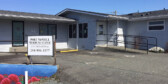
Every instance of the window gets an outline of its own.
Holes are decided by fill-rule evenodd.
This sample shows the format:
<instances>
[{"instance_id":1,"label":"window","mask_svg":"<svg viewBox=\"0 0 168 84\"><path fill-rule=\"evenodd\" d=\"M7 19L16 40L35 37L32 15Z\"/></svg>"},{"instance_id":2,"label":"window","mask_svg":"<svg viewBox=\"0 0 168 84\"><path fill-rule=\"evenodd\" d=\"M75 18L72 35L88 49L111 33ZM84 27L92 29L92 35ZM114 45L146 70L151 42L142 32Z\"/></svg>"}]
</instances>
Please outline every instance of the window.
<instances>
[{"instance_id":1,"label":"window","mask_svg":"<svg viewBox=\"0 0 168 84\"><path fill-rule=\"evenodd\" d=\"M148 23L149 27L148 25L148 30L164 30L164 21L152 21Z\"/></svg>"},{"instance_id":2,"label":"window","mask_svg":"<svg viewBox=\"0 0 168 84\"><path fill-rule=\"evenodd\" d=\"M103 35L104 34L103 30L104 32L104 26L103 25L99 25L99 35Z\"/></svg>"},{"instance_id":3,"label":"window","mask_svg":"<svg viewBox=\"0 0 168 84\"><path fill-rule=\"evenodd\" d=\"M39 34L42 35L55 35L56 39L57 37L57 25L49 24L40 24L40 26L39 30L40 30Z\"/></svg>"},{"instance_id":4,"label":"window","mask_svg":"<svg viewBox=\"0 0 168 84\"><path fill-rule=\"evenodd\" d=\"M76 38L76 24L72 24L74 25L69 25L69 38Z\"/></svg>"},{"instance_id":5,"label":"window","mask_svg":"<svg viewBox=\"0 0 168 84\"><path fill-rule=\"evenodd\" d=\"M84 24L79 24L79 38L87 38L88 36L88 24L86 23L82 23Z\"/></svg>"}]
</instances>

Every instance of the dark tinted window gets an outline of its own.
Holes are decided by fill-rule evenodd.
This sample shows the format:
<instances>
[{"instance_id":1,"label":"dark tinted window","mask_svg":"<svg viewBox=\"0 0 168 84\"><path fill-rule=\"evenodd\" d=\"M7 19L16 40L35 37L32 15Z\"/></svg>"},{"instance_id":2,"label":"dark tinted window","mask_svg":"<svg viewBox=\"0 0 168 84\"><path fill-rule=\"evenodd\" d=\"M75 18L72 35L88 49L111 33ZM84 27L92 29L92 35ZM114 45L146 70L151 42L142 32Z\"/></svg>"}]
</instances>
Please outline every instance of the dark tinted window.
<instances>
[{"instance_id":1,"label":"dark tinted window","mask_svg":"<svg viewBox=\"0 0 168 84\"><path fill-rule=\"evenodd\" d=\"M39 34L42 35L55 35L56 38L57 36L57 25L51 24L40 24L39 27L40 27L39 30Z\"/></svg>"},{"instance_id":2,"label":"dark tinted window","mask_svg":"<svg viewBox=\"0 0 168 84\"><path fill-rule=\"evenodd\" d=\"M57 37L57 33L56 35L57 30L57 26L55 25L48 25L48 35L55 35L55 37Z\"/></svg>"},{"instance_id":3,"label":"dark tinted window","mask_svg":"<svg viewBox=\"0 0 168 84\"><path fill-rule=\"evenodd\" d=\"M163 30L164 28L164 26L149 26L149 30Z\"/></svg>"},{"instance_id":4,"label":"dark tinted window","mask_svg":"<svg viewBox=\"0 0 168 84\"><path fill-rule=\"evenodd\" d=\"M82 34L83 29L82 24L79 24L79 38L82 38L83 35Z\"/></svg>"},{"instance_id":5,"label":"dark tinted window","mask_svg":"<svg viewBox=\"0 0 168 84\"><path fill-rule=\"evenodd\" d=\"M76 24L72 24L74 25L69 25L69 38L76 38Z\"/></svg>"},{"instance_id":6,"label":"dark tinted window","mask_svg":"<svg viewBox=\"0 0 168 84\"><path fill-rule=\"evenodd\" d=\"M79 24L79 38L87 38L88 36L88 24L86 23L82 23L84 24Z\"/></svg>"},{"instance_id":7,"label":"dark tinted window","mask_svg":"<svg viewBox=\"0 0 168 84\"><path fill-rule=\"evenodd\" d=\"M69 38L72 38L72 25L69 25Z\"/></svg>"},{"instance_id":8,"label":"dark tinted window","mask_svg":"<svg viewBox=\"0 0 168 84\"><path fill-rule=\"evenodd\" d=\"M76 38L76 24L74 24L73 27L73 38Z\"/></svg>"},{"instance_id":9,"label":"dark tinted window","mask_svg":"<svg viewBox=\"0 0 168 84\"><path fill-rule=\"evenodd\" d=\"M86 23L85 22L83 31L84 35L84 38L87 38L88 36L88 24Z\"/></svg>"},{"instance_id":10,"label":"dark tinted window","mask_svg":"<svg viewBox=\"0 0 168 84\"><path fill-rule=\"evenodd\" d=\"M39 34L42 35L47 35L48 33L47 24L40 24L40 28L38 29L40 29Z\"/></svg>"},{"instance_id":11,"label":"dark tinted window","mask_svg":"<svg viewBox=\"0 0 168 84\"><path fill-rule=\"evenodd\" d=\"M149 22L149 30L164 30L164 21L151 21L153 22Z\"/></svg>"}]
</instances>

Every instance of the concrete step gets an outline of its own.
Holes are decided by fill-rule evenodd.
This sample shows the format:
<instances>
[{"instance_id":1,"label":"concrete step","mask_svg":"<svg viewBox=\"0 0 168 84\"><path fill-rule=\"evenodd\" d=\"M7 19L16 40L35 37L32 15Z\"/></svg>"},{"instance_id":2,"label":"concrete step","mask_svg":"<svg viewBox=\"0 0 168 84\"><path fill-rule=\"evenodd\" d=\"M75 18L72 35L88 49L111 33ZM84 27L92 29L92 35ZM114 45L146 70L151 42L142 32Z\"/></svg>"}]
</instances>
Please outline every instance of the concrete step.
<instances>
[{"instance_id":1,"label":"concrete step","mask_svg":"<svg viewBox=\"0 0 168 84\"><path fill-rule=\"evenodd\" d=\"M136 49L126 48L126 49L125 51L125 47L117 46L107 46L109 47L105 46L98 46L94 48L94 51L103 51L116 52L120 52L133 53L144 53L144 54L148 52L145 50L140 50Z\"/></svg>"},{"instance_id":2,"label":"concrete step","mask_svg":"<svg viewBox=\"0 0 168 84\"><path fill-rule=\"evenodd\" d=\"M10 50L10 52L27 52L27 47L11 47Z\"/></svg>"}]
</instances>

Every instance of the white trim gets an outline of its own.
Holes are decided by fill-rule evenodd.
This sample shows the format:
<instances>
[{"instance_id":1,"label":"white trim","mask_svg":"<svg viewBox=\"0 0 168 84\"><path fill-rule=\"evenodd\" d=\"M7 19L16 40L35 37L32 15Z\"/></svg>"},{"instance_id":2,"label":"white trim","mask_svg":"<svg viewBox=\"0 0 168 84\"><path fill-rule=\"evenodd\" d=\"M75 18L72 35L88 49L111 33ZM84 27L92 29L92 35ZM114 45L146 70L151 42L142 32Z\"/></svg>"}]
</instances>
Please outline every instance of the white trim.
<instances>
[{"instance_id":1,"label":"white trim","mask_svg":"<svg viewBox=\"0 0 168 84\"><path fill-rule=\"evenodd\" d=\"M147 31L165 31L165 25L166 27L165 22L165 20L149 20L151 21L147 21ZM149 26L163 26L163 30L149 30ZM163 21L165 23L161 24L149 25L149 22L155 22L156 21Z\"/></svg>"},{"instance_id":2,"label":"white trim","mask_svg":"<svg viewBox=\"0 0 168 84\"><path fill-rule=\"evenodd\" d=\"M70 9L65 9L63 10L57 14L55 15L59 15L58 16L65 12L69 10Z\"/></svg>"},{"instance_id":3,"label":"white trim","mask_svg":"<svg viewBox=\"0 0 168 84\"><path fill-rule=\"evenodd\" d=\"M60 15L66 12L70 11L78 13L82 13L92 15L103 17L108 17L105 15L95 14L87 12L85 12L81 10L82 11L78 10L70 9L66 9L57 14L55 15Z\"/></svg>"},{"instance_id":4,"label":"white trim","mask_svg":"<svg viewBox=\"0 0 168 84\"><path fill-rule=\"evenodd\" d=\"M95 34L99 34L100 30L99 32L99 25L103 25L103 34L107 34L107 26L106 22L97 22L97 33Z\"/></svg>"},{"instance_id":5,"label":"white trim","mask_svg":"<svg viewBox=\"0 0 168 84\"><path fill-rule=\"evenodd\" d=\"M118 16L108 15L109 18L121 19L128 20L130 19L127 17Z\"/></svg>"}]
</instances>

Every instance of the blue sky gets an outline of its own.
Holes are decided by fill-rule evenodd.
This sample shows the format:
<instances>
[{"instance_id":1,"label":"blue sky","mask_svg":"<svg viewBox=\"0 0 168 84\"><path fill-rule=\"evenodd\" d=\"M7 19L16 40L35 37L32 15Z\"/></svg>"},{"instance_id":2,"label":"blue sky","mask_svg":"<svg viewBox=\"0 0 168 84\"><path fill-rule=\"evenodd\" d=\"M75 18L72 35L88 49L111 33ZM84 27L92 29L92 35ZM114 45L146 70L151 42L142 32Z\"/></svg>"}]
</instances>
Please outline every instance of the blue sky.
<instances>
[{"instance_id":1,"label":"blue sky","mask_svg":"<svg viewBox=\"0 0 168 84\"><path fill-rule=\"evenodd\" d=\"M115 10L118 11L118 14L125 14L129 13L136 12L139 10L141 12L146 11L159 10L164 8L168 9L168 0L0 0L0 9L3 10L10 10L14 11L29 12L38 13L51 14L55 14L66 8L68 8L84 10L97 12L108 13L114 12Z\"/></svg>"}]
</instances>

